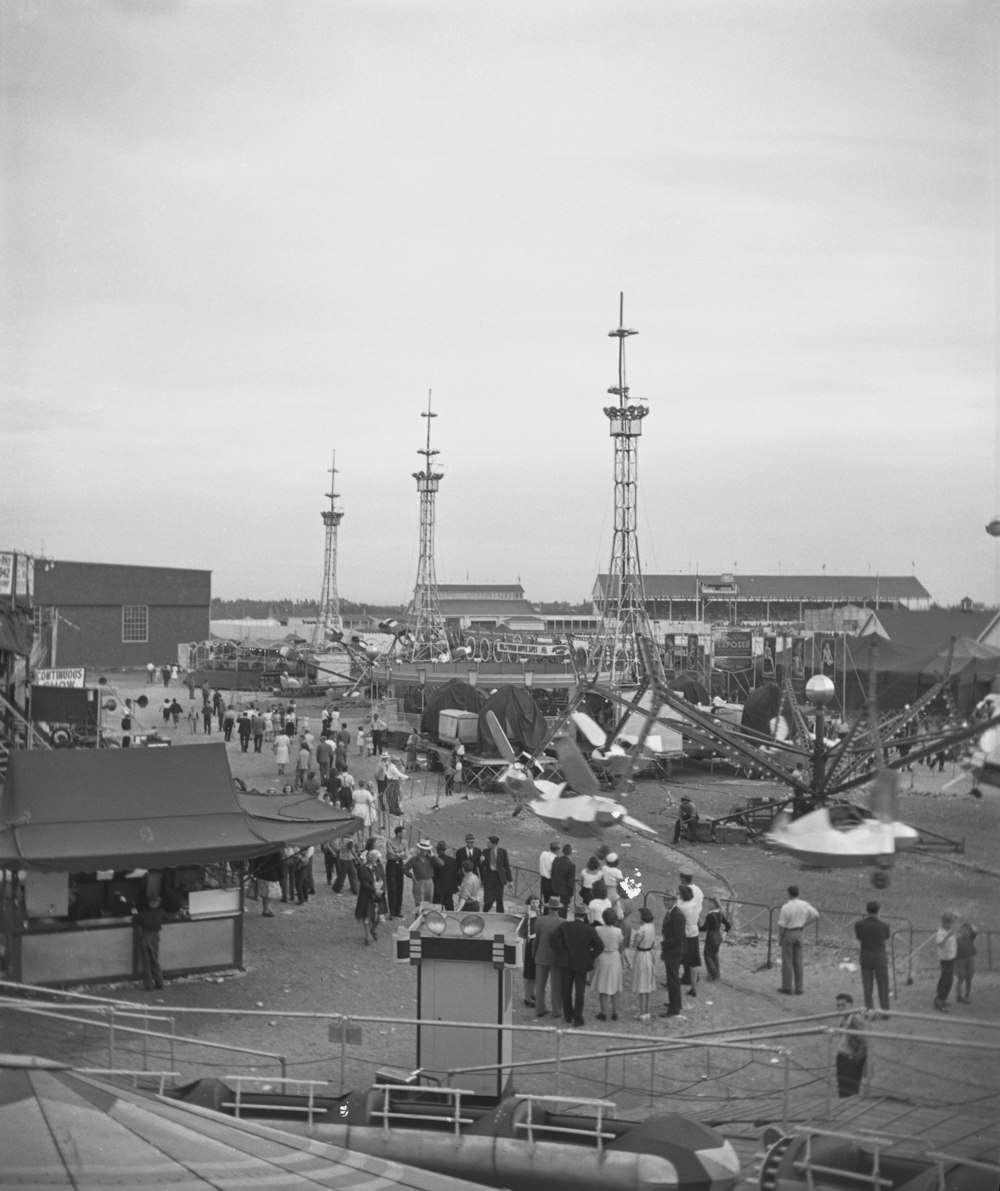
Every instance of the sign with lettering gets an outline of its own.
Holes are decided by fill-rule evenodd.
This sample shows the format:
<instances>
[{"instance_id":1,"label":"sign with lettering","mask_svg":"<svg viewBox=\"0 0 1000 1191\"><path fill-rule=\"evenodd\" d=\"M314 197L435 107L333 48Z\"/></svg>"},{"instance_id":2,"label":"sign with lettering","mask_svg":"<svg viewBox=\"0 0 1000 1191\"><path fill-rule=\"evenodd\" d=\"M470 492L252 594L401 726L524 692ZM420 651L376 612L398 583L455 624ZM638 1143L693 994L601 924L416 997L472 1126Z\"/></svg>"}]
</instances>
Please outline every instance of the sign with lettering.
<instances>
[{"instance_id":1,"label":"sign with lettering","mask_svg":"<svg viewBox=\"0 0 1000 1191\"><path fill-rule=\"evenodd\" d=\"M9 596L13 594L14 572L15 554L5 552L0 554L0 595L4 595Z\"/></svg>"},{"instance_id":2,"label":"sign with lettering","mask_svg":"<svg viewBox=\"0 0 1000 1191\"><path fill-rule=\"evenodd\" d=\"M85 686L85 668L40 669L35 672L33 682L38 686L82 688Z\"/></svg>"},{"instance_id":3,"label":"sign with lettering","mask_svg":"<svg viewBox=\"0 0 1000 1191\"><path fill-rule=\"evenodd\" d=\"M715 669L736 672L748 669L752 666L752 633L748 630L723 629L716 632L713 636L713 665Z\"/></svg>"}]
</instances>

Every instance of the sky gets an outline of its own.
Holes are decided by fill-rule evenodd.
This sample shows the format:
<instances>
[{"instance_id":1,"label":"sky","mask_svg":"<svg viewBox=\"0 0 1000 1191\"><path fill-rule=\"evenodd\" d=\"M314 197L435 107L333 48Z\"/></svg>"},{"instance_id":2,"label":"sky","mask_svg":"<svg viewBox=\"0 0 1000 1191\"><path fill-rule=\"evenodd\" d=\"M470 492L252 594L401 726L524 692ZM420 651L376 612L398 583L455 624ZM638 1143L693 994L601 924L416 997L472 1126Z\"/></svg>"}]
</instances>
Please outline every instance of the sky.
<instances>
[{"instance_id":1,"label":"sky","mask_svg":"<svg viewBox=\"0 0 1000 1191\"><path fill-rule=\"evenodd\" d=\"M1000 542L983 531L1000 506L998 485L997 6L980 0L180 0L13 0L0 6L0 320L0 547L68 560L210 569L216 597L319 598L333 454L341 510L336 583L342 599L403 604L412 596L419 553L418 471L429 398L438 471L435 560L439 583L521 583L529 600L584 600L610 561L614 526L614 451L603 409L616 382L619 294L624 294L630 397L650 405L638 446L638 548L644 573L916 574L937 602L1000 600Z\"/></svg>"}]
</instances>

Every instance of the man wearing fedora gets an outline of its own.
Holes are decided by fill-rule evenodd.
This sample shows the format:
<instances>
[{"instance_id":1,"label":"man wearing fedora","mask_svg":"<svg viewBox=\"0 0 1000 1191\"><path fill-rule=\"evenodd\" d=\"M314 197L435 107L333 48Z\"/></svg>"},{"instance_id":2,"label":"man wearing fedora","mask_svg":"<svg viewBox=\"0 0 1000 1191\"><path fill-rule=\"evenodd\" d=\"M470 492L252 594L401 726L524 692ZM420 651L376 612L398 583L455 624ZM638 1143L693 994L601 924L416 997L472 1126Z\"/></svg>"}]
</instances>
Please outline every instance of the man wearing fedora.
<instances>
[{"instance_id":1,"label":"man wearing fedora","mask_svg":"<svg viewBox=\"0 0 1000 1191\"><path fill-rule=\"evenodd\" d=\"M469 860L472 864L474 872L481 877L483 850L476 846L474 836L471 832L466 834L464 846L456 849L456 862L460 871L465 860Z\"/></svg>"},{"instance_id":2,"label":"man wearing fedora","mask_svg":"<svg viewBox=\"0 0 1000 1191\"><path fill-rule=\"evenodd\" d=\"M422 903L433 903L433 887L434 867L432 857L433 848L429 839L421 837L418 842L417 852L404 863L403 872L411 877L415 908L419 910Z\"/></svg>"},{"instance_id":3,"label":"man wearing fedora","mask_svg":"<svg viewBox=\"0 0 1000 1191\"><path fill-rule=\"evenodd\" d=\"M560 914L562 903L559 897L550 896L544 906L544 913L535 920L535 936L533 941L535 964L535 989L536 1017L545 1017L549 1011L546 1004L546 991L555 957L552 947L551 937L553 932L563 923ZM552 989L553 1010L558 1013L559 992L553 980Z\"/></svg>"},{"instance_id":4,"label":"man wearing fedora","mask_svg":"<svg viewBox=\"0 0 1000 1191\"><path fill-rule=\"evenodd\" d=\"M489 845L482 857L481 877L483 884L483 908L486 913L494 909L498 913L504 913L504 889L513 886L513 877L506 849L501 848L498 835L489 835Z\"/></svg>"}]
</instances>

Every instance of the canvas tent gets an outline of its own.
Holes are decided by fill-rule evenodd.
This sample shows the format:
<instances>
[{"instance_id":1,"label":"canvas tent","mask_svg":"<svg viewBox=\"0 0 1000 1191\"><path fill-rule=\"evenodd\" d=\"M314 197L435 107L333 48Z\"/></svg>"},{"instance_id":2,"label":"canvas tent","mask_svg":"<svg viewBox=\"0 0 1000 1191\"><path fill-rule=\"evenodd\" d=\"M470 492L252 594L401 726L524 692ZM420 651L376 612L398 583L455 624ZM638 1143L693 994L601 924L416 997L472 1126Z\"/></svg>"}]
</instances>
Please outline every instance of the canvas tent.
<instances>
[{"instance_id":1,"label":"canvas tent","mask_svg":"<svg viewBox=\"0 0 1000 1191\"><path fill-rule=\"evenodd\" d=\"M537 752L549 732L545 718L534 701L530 690L523 687L508 686L499 688L491 694L480 709L479 728L479 752L484 756L496 755L498 750L486 721L486 711L493 712L515 751Z\"/></svg>"},{"instance_id":2,"label":"canvas tent","mask_svg":"<svg viewBox=\"0 0 1000 1191\"><path fill-rule=\"evenodd\" d=\"M223 743L164 749L18 750L11 753L6 787L0 805L0 867L56 872L168 868L240 859L272 851L277 843L306 844L357 830L358 821L314 799L308 820L301 803L294 814L275 799L266 806L252 797L244 808L237 796Z\"/></svg>"},{"instance_id":3,"label":"canvas tent","mask_svg":"<svg viewBox=\"0 0 1000 1191\"><path fill-rule=\"evenodd\" d=\"M440 713L446 710L459 710L479 712L487 701L487 695L477 687L472 686L461 679L455 678L436 690L427 703L421 718L420 729L421 734L437 739Z\"/></svg>"}]
</instances>

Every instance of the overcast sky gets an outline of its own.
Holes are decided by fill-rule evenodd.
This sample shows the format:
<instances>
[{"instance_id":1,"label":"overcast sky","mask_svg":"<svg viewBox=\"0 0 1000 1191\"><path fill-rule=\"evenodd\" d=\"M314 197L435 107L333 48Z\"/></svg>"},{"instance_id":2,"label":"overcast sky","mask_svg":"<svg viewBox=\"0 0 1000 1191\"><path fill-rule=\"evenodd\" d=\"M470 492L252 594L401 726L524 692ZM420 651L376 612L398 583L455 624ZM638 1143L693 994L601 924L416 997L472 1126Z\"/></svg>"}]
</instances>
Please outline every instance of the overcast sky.
<instances>
[{"instance_id":1,"label":"overcast sky","mask_svg":"<svg viewBox=\"0 0 1000 1191\"><path fill-rule=\"evenodd\" d=\"M338 584L342 598L403 603L412 595L420 541L416 481L430 389L441 472L435 552L438 582L522 583L529 599L583 599L611 558L614 454L603 409L615 379L619 291L624 291L630 391L651 406L639 447L639 547L644 572L916 574L937 601L996 599L998 545L982 528L997 510L997 8L984 0L685 0L530 0L7 0L2 18L3 354L0 545L63 559L212 569L216 596L319 597L332 452L341 496Z\"/></svg>"}]
</instances>

